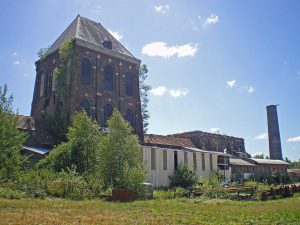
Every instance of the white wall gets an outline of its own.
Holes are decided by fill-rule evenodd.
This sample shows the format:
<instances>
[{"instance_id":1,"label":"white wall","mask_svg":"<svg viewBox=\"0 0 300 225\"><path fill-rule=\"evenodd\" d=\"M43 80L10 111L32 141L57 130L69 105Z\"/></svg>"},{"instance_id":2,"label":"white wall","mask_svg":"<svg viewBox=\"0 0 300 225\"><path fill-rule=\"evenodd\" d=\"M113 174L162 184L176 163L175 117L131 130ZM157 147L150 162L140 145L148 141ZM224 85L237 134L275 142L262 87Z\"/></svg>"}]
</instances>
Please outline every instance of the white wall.
<instances>
[{"instance_id":1,"label":"white wall","mask_svg":"<svg viewBox=\"0 0 300 225\"><path fill-rule=\"evenodd\" d=\"M146 171L147 175L147 182L151 183L156 187L169 186L170 181L169 180L169 176L172 176L174 172L174 151L177 151L178 161L179 165L184 163L184 151L182 150L167 149L154 147L142 146L143 157L144 167ZM196 152L196 156L197 166L196 175L199 177L203 176L207 177L211 173L210 166L210 162L209 155L212 155L212 159L213 165L212 169L215 170L217 169L217 160L218 154L204 153L205 161L205 169L206 170L202 171L202 156L201 152ZM187 151L188 165L189 169L194 169L193 158L193 152ZM154 149L155 153L156 163L156 169L151 171L151 149ZM163 150L167 151L167 170L163 170Z\"/></svg>"}]
</instances>

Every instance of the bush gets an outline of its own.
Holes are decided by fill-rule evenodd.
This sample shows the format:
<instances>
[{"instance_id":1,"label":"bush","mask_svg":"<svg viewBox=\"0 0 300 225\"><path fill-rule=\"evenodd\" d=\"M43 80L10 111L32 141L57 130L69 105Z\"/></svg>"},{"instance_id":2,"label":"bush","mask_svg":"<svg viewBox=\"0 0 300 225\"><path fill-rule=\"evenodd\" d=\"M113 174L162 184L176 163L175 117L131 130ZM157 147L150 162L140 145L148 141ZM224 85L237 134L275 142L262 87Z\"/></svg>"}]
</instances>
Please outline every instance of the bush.
<instances>
[{"instance_id":1,"label":"bush","mask_svg":"<svg viewBox=\"0 0 300 225\"><path fill-rule=\"evenodd\" d=\"M161 199L171 199L175 198L175 194L174 190L170 189L155 189L153 195L154 193L154 198Z\"/></svg>"},{"instance_id":2,"label":"bush","mask_svg":"<svg viewBox=\"0 0 300 225\"><path fill-rule=\"evenodd\" d=\"M199 180L200 186L196 187L199 189L200 189L203 194L204 197L211 198L228 198L229 196L229 194L223 189L222 185L223 181L223 177L220 171L218 170L212 172L209 177L201 177Z\"/></svg>"},{"instance_id":3,"label":"bush","mask_svg":"<svg viewBox=\"0 0 300 225\"><path fill-rule=\"evenodd\" d=\"M25 198L27 197L26 192L21 191L19 190L15 190L11 188L1 187L0 188L0 198L13 199L18 199Z\"/></svg>"},{"instance_id":4,"label":"bush","mask_svg":"<svg viewBox=\"0 0 300 225\"><path fill-rule=\"evenodd\" d=\"M138 197L144 197L145 192L144 188L143 183L146 179L146 177L145 172L144 172L142 167L136 167L130 168L127 166L126 165L124 172L124 174L121 181L118 183L122 184L121 188L124 188L133 190L137 196Z\"/></svg>"},{"instance_id":5,"label":"bush","mask_svg":"<svg viewBox=\"0 0 300 225\"><path fill-rule=\"evenodd\" d=\"M169 177L170 181L170 186L177 187L181 187L185 188L195 186L193 185L197 184L197 177L194 171L189 169L188 166L184 165L182 166L180 165L177 171L176 169L173 176Z\"/></svg>"}]
</instances>

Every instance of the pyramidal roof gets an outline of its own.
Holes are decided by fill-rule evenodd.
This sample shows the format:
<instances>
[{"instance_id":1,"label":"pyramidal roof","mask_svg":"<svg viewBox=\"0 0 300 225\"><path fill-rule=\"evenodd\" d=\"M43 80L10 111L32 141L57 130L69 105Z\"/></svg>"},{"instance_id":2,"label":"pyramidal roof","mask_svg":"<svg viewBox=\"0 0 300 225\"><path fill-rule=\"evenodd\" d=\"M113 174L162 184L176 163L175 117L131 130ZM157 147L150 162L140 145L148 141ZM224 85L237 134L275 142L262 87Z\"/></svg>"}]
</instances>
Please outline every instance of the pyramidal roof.
<instances>
[{"instance_id":1,"label":"pyramidal roof","mask_svg":"<svg viewBox=\"0 0 300 225\"><path fill-rule=\"evenodd\" d=\"M119 41L110 34L110 32L105 29L101 24L86 18L82 17L79 14L74 20L50 47L47 52L47 54L51 53L57 50L62 44L68 40L73 39L80 39L91 44L98 46L103 47L103 42L108 40L112 42L112 51L114 51L127 56L134 57Z\"/></svg>"}]
</instances>

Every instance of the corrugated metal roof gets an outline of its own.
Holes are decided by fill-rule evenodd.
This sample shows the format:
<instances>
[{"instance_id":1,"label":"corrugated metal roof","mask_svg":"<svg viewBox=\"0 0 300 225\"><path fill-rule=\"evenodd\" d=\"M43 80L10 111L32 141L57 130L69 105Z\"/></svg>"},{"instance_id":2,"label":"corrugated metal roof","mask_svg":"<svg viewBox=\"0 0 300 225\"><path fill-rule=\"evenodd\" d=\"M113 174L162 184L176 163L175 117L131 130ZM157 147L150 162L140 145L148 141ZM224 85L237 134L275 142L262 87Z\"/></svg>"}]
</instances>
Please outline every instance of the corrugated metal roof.
<instances>
[{"instance_id":1,"label":"corrugated metal roof","mask_svg":"<svg viewBox=\"0 0 300 225\"><path fill-rule=\"evenodd\" d=\"M253 164L242 159L236 158L229 158L230 165L245 166L255 166L255 164Z\"/></svg>"},{"instance_id":2,"label":"corrugated metal roof","mask_svg":"<svg viewBox=\"0 0 300 225\"><path fill-rule=\"evenodd\" d=\"M105 29L101 24L86 18L82 17L79 14L75 19L58 38L51 46L46 53L47 54L51 53L57 50L61 45L67 41L75 38L80 39L87 42L104 48L102 43L105 41L112 41L112 51L113 51L135 58L119 41L114 38L110 32Z\"/></svg>"},{"instance_id":3,"label":"corrugated metal roof","mask_svg":"<svg viewBox=\"0 0 300 225\"><path fill-rule=\"evenodd\" d=\"M258 159L252 158L252 160L259 164L266 164L281 165L289 165L289 163L285 162L287 161L279 160L263 159Z\"/></svg>"},{"instance_id":4,"label":"corrugated metal roof","mask_svg":"<svg viewBox=\"0 0 300 225\"><path fill-rule=\"evenodd\" d=\"M40 154L44 155L45 154L49 153L50 151L50 149L45 148L35 147L23 146L23 149L34 152Z\"/></svg>"},{"instance_id":5,"label":"corrugated metal roof","mask_svg":"<svg viewBox=\"0 0 300 225\"><path fill-rule=\"evenodd\" d=\"M215 151L210 151L204 150L197 148L189 147L187 147L185 148L193 151L207 153L221 155L225 156L229 156L231 155L226 153Z\"/></svg>"}]
</instances>

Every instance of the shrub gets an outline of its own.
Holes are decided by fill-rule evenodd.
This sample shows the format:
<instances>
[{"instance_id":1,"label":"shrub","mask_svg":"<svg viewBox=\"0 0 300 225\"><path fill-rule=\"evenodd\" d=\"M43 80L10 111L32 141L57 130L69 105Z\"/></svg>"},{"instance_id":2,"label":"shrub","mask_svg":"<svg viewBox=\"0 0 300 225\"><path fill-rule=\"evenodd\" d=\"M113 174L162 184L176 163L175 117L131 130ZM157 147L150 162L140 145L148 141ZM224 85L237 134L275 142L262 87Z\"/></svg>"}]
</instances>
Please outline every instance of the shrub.
<instances>
[{"instance_id":1,"label":"shrub","mask_svg":"<svg viewBox=\"0 0 300 225\"><path fill-rule=\"evenodd\" d=\"M51 195L58 197L68 198L76 200L89 199L92 197L92 192L89 188L87 183L82 176L81 176L76 172L76 168L77 167L73 166L66 171L63 170L62 172L58 173L56 179L53 180L53 182L49 183L47 189L48 194Z\"/></svg>"},{"instance_id":2,"label":"shrub","mask_svg":"<svg viewBox=\"0 0 300 225\"><path fill-rule=\"evenodd\" d=\"M154 193L154 198L161 199L171 199L175 198L175 194L174 190L170 189L155 189L153 195Z\"/></svg>"},{"instance_id":3,"label":"shrub","mask_svg":"<svg viewBox=\"0 0 300 225\"><path fill-rule=\"evenodd\" d=\"M209 176L210 177L201 177L199 180L200 186L196 187L202 191L203 192L203 196L209 198L228 198L229 196L229 194L224 190L222 186L223 178L221 173L218 169L217 171L213 171Z\"/></svg>"},{"instance_id":4,"label":"shrub","mask_svg":"<svg viewBox=\"0 0 300 225\"><path fill-rule=\"evenodd\" d=\"M18 199L25 198L27 197L26 192L21 191L19 190L15 190L11 188L4 187L0 187L0 198L13 199Z\"/></svg>"},{"instance_id":5,"label":"shrub","mask_svg":"<svg viewBox=\"0 0 300 225\"><path fill-rule=\"evenodd\" d=\"M170 181L170 186L177 187L181 187L185 188L194 186L197 182L197 177L194 171L189 169L188 166L184 165L180 165L177 171L176 169L173 176L169 177Z\"/></svg>"},{"instance_id":6,"label":"shrub","mask_svg":"<svg viewBox=\"0 0 300 225\"><path fill-rule=\"evenodd\" d=\"M133 190L137 196L138 197L144 197L145 192L144 187L142 184L145 180L146 178L145 172L144 172L142 167L137 167L129 168L127 165L124 171L124 175L119 183L123 185L119 187Z\"/></svg>"}]
</instances>

